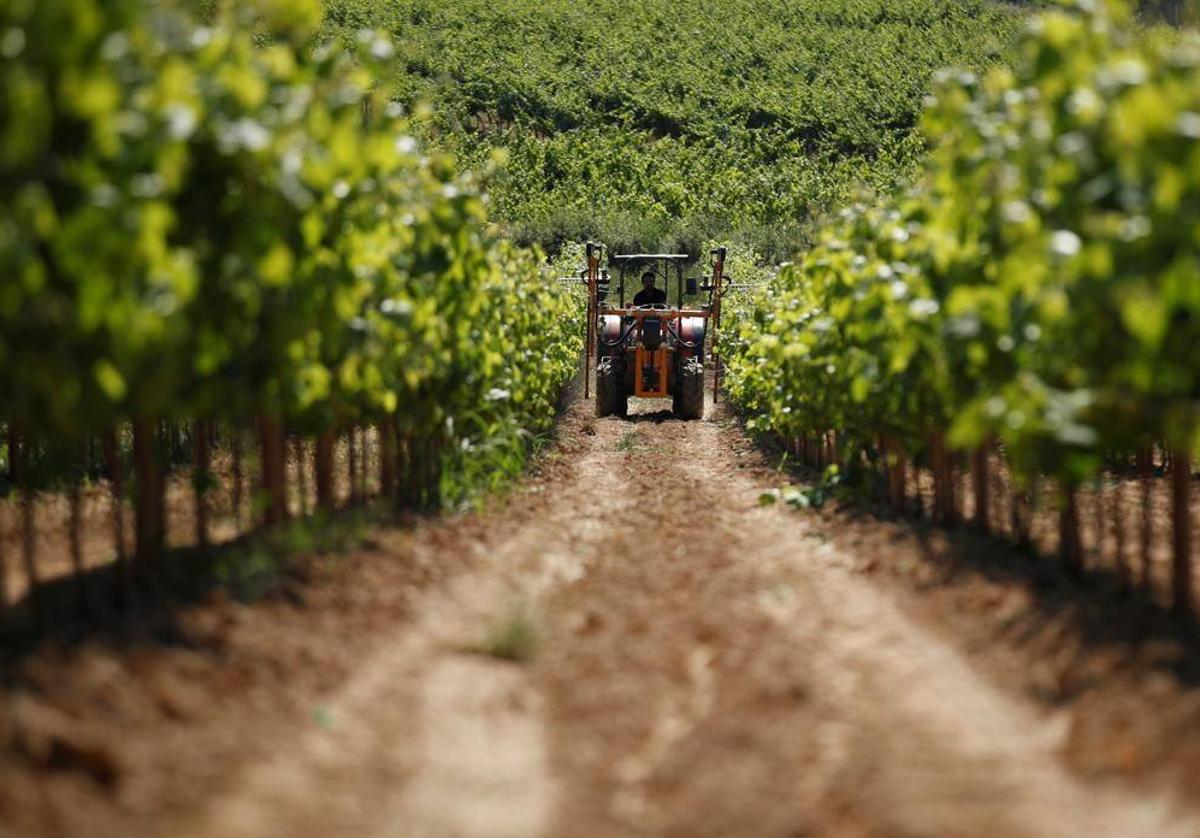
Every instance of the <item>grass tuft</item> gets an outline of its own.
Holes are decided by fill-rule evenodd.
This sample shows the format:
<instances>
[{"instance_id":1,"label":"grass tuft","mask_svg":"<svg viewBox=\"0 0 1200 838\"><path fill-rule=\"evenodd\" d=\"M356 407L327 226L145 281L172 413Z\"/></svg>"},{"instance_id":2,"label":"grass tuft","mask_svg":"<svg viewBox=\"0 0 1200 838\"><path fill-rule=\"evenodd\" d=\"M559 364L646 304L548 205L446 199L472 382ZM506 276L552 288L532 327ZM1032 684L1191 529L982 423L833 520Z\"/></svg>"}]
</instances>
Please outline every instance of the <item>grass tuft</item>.
<instances>
[{"instance_id":1,"label":"grass tuft","mask_svg":"<svg viewBox=\"0 0 1200 838\"><path fill-rule=\"evenodd\" d=\"M488 627L479 643L469 648L470 652L517 663L525 663L534 659L540 649L542 639L539 626L528 608L517 607Z\"/></svg>"},{"instance_id":2,"label":"grass tuft","mask_svg":"<svg viewBox=\"0 0 1200 838\"><path fill-rule=\"evenodd\" d=\"M617 450L623 452L629 452L634 450L640 446L641 442L637 431L628 431L623 434L616 446Z\"/></svg>"}]
</instances>

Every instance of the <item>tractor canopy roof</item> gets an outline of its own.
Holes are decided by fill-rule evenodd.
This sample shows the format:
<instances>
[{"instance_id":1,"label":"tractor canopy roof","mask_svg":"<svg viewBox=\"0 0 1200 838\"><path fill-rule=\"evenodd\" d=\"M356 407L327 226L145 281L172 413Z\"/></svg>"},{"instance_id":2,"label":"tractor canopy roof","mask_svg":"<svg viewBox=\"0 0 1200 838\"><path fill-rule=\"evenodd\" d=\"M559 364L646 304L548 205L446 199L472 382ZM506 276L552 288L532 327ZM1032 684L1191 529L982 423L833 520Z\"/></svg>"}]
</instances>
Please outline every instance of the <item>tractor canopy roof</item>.
<instances>
[{"instance_id":1,"label":"tractor canopy roof","mask_svg":"<svg viewBox=\"0 0 1200 838\"><path fill-rule=\"evenodd\" d=\"M611 261L626 262L640 262L656 260L660 260L676 262L683 262L690 261L691 257L687 254L669 254L663 253L657 254L644 253L640 254L619 254L610 256Z\"/></svg>"}]
</instances>

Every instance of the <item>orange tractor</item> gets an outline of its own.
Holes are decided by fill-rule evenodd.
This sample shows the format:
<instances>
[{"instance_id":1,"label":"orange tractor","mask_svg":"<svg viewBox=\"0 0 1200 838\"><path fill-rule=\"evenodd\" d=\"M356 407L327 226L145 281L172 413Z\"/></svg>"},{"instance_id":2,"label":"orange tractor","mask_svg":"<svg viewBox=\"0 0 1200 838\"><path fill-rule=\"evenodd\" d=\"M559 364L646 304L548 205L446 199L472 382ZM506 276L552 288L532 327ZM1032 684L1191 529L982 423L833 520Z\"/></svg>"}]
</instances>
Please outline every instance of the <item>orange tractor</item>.
<instances>
[{"instance_id":1,"label":"orange tractor","mask_svg":"<svg viewBox=\"0 0 1200 838\"><path fill-rule=\"evenodd\" d=\"M584 276L588 291L585 396L589 395L592 361L596 357L595 373L596 416L627 416L629 397L671 399L674 415L687 420L703 418L704 401L706 337L715 348L715 333L719 326L726 248L712 250L711 274L701 286L695 277L684 278L684 267L692 258L685 254L630 254L610 256L609 267L617 271L616 300L608 299L613 289L609 270L600 270L601 246L589 243L586 249L587 265ZM631 275L640 278L644 290L627 303L627 284ZM713 397L717 397L720 369L714 364Z\"/></svg>"}]
</instances>

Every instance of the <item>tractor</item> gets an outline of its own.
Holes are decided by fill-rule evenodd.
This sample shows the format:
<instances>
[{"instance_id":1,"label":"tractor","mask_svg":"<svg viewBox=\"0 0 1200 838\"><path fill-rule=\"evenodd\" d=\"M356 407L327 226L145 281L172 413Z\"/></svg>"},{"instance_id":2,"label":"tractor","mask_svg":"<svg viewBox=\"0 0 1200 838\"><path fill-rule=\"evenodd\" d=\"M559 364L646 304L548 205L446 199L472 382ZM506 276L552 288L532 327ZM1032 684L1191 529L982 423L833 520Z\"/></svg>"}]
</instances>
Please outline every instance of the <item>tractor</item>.
<instances>
[{"instance_id":1,"label":"tractor","mask_svg":"<svg viewBox=\"0 0 1200 838\"><path fill-rule=\"evenodd\" d=\"M612 284L610 270L600 270L601 246L589 243L586 248L587 265L582 277L588 288L586 364L590 371L592 357L596 357L595 374L596 416L627 416L629 398L671 399L674 415L685 420L703 419L704 405L706 337L714 338L719 322L726 248L712 250L712 274L702 286L695 277L684 278L684 266L692 260L687 254L648 253L611 255L608 268L617 270L616 300L609 300ZM627 279L633 275L644 281L646 293L627 303ZM713 396L717 396L719 369L714 369ZM697 299L702 293L708 296L702 304Z\"/></svg>"}]
</instances>

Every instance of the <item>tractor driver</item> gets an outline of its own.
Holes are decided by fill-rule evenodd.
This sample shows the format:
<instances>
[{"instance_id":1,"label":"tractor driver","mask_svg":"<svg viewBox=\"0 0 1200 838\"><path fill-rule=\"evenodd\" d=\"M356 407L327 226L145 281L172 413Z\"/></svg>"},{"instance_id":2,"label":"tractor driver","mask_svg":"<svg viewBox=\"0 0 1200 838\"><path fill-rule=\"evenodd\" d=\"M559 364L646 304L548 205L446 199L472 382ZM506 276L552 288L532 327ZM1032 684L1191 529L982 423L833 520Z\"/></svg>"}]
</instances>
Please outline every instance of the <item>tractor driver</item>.
<instances>
[{"instance_id":1,"label":"tractor driver","mask_svg":"<svg viewBox=\"0 0 1200 838\"><path fill-rule=\"evenodd\" d=\"M642 288L634 297L633 302L634 306L665 305L667 301L666 291L655 288L655 274L651 271L647 271L641 276Z\"/></svg>"}]
</instances>

